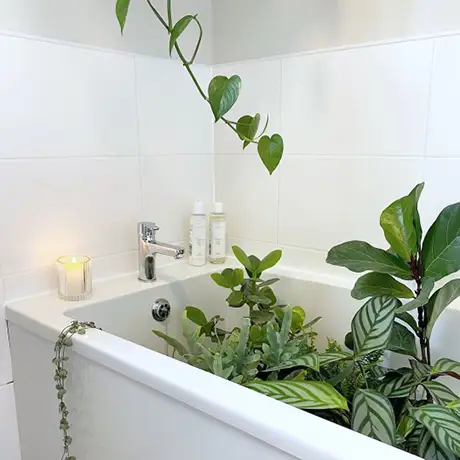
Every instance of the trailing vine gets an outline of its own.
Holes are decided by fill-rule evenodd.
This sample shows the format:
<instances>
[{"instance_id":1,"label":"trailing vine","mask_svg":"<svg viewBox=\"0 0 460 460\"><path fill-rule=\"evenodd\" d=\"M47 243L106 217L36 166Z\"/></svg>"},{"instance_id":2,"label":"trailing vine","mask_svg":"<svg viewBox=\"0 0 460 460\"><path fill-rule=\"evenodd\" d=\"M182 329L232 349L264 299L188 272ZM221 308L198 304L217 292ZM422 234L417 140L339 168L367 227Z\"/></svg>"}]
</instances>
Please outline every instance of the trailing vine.
<instances>
[{"instance_id":1,"label":"trailing vine","mask_svg":"<svg viewBox=\"0 0 460 460\"><path fill-rule=\"evenodd\" d=\"M66 362L70 359L66 354L67 349L72 346L72 338L75 334L84 335L87 329L93 329L97 327L94 322L84 322L74 321L62 330L55 344L54 350L55 354L52 362L55 367L55 372L54 379L57 392L57 398L59 402L58 410L61 417L59 423L59 427L63 434L63 452L60 460L76 460L76 456L70 455L70 447L72 440L70 434L70 425L68 421L69 412L65 400L65 396L67 392L65 384L68 374L66 367Z\"/></svg>"}]
</instances>

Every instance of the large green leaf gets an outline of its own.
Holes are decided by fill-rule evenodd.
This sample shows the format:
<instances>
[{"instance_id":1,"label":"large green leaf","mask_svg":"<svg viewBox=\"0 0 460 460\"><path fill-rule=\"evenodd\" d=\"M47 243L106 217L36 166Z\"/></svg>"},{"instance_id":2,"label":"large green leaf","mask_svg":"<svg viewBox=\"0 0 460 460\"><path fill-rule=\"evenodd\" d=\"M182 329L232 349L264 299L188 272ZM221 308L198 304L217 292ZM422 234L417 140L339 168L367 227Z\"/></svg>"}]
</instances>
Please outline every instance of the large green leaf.
<instances>
[{"instance_id":1,"label":"large green leaf","mask_svg":"<svg viewBox=\"0 0 460 460\"><path fill-rule=\"evenodd\" d=\"M456 203L445 208L440 214L429 230L425 238L422 251L425 271L425 275L434 278L438 280L460 269L460 203Z\"/></svg>"},{"instance_id":2,"label":"large green leaf","mask_svg":"<svg viewBox=\"0 0 460 460\"><path fill-rule=\"evenodd\" d=\"M413 256L417 253L417 237L414 225L414 200L413 196L409 195L394 202L382 212L380 219L380 224L384 232L386 238L391 247L395 252L399 256L406 261L409 262Z\"/></svg>"},{"instance_id":3,"label":"large green leaf","mask_svg":"<svg viewBox=\"0 0 460 460\"><path fill-rule=\"evenodd\" d=\"M186 15L179 20L174 26L170 33L169 48L169 53L171 57L173 48L181 34L184 32L192 20L193 21L197 16L190 15Z\"/></svg>"},{"instance_id":4,"label":"large green leaf","mask_svg":"<svg viewBox=\"0 0 460 460\"><path fill-rule=\"evenodd\" d=\"M217 76L212 79L209 85L208 92L209 100L216 122L229 111L236 102L239 96L241 88L241 80L239 76L234 75L229 78L225 76Z\"/></svg>"},{"instance_id":5,"label":"large green leaf","mask_svg":"<svg viewBox=\"0 0 460 460\"><path fill-rule=\"evenodd\" d=\"M257 134L259 128L260 120L261 116L258 112L254 117L250 115L246 115L240 118L237 123L236 128L238 134L241 140L246 142L249 140L253 140Z\"/></svg>"},{"instance_id":6,"label":"large green leaf","mask_svg":"<svg viewBox=\"0 0 460 460\"><path fill-rule=\"evenodd\" d=\"M235 245L232 248L234 254L237 259L245 268L249 270L253 270L253 268L250 260L246 253L245 254L244 250L239 247Z\"/></svg>"},{"instance_id":7,"label":"large green leaf","mask_svg":"<svg viewBox=\"0 0 460 460\"><path fill-rule=\"evenodd\" d=\"M432 368L430 365L411 359L410 362L411 367L414 374L415 380L419 381L420 382L427 379L431 374L432 372Z\"/></svg>"},{"instance_id":8,"label":"large green leaf","mask_svg":"<svg viewBox=\"0 0 460 460\"><path fill-rule=\"evenodd\" d=\"M388 344L386 349L396 353L401 354L417 357L418 353L416 344L416 340L414 334L404 326L396 322L395 322L393 326Z\"/></svg>"},{"instance_id":9,"label":"large green leaf","mask_svg":"<svg viewBox=\"0 0 460 460\"><path fill-rule=\"evenodd\" d=\"M366 302L362 308L357 312L352 321L352 329L355 359L365 356L373 351L382 350L386 348L390 338L395 317L395 312L401 303L396 299L388 296L382 296L373 298Z\"/></svg>"},{"instance_id":10,"label":"large green leaf","mask_svg":"<svg viewBox=\"0 0 460 460\"><path fill-rule=\"evenodd\" d=\"M275 171L279 164L282 158L284 150L284 142L282 137L278 134L275 134L270 137L266 135L261 138L258 143L258 152L261 159L263 163L271 175Z\"/></svg>"},{"instance_id":11,"label":"large green leaf","mask_svg":"<svg viewBox=\"0 0 460 460\"><path fill-rule=\"evenodd\" d=\"M405 304L398 308L397 313L402 313L406 312L411 311L417 308L422 307L428 304L430 295L435 285L435 280L432 278L423 278L422 283L422 288L419 296L413 300Z\"/></svg>"},{"instance_id":12,"label":"large green leaf","mask_svg":"<svg viewBox=\"0 0 460 460\"><path fill-rule=\"evenodd\" d=\"M417 455L422 458L426 460L457 460L457 456L453 453L444 449L439 446L431 435L428 430L424 429L420 436L418 444Z\"/></svg>"},{"instance_id":13,"label":"large green leaf","mask_svg":"<svg viewBox=\"0 0 460 460\"><path fill-rule=\"evenodd\" d=\"M435 324L437 320L443 311L455 300L460 296L460 279L456 279L449 282L433 294L428 304L429 318L427 329L427 336L430 337Z\"/></svg>"},{"instance_id":14,"label":"large green leaf","mask_svg":"<svg viewBox=\"0 0 460 460\"><path fill-rule=\"evenodd\" d=\"M360 433L391 445L396 445L396 428L394 411L390 402L387 398L376 391L372 390L358 390L355 394L353 401L352 429Z\"/></svg>"},{"instance_id":15,"label":"large green leaf","mask_svg":"<svg viewBox=\"0 0 460 460\"><path fill-rule=\"evenodd\" d=\"M447 375L455 378L460 380L460 363L451 359L447 358L442 358L437 360L434 365L432 371L432 375Z\"/></svg>"},{"instance_id":16,"label":"large green leaf","mask_svg":"<svg viewBox=\"0 0 460 460\"><path fill-rule=\"evenodd\" d=\"M418 209L418 203L425 184L421 183L416 185L409 195L413 198L414 208L413 214L414 218L414 226L416 234L417 242L417 246L421 248L421 242L423 233L421 225L419 212Z\"/></svg>"},{"instance_id":17,"label":"large green leaf","mask_svg":"<svg viewBox=\"0 0 460 460\"><path fill-rule=\"evenodd\" d=\"M130 2L132 0L117 0L116 5L116 14L120 27L122 35L123 34L127 16L129 10Z\"/></svg>"},{"instance_id":18,"label":"large green leaf","mask_svg":"<svg viewBox=\"0 0 460 460\"><path fill-rule=\"evenodd\" d=\"M410 369L402 369L399 371L391 372L386 375L378 389L382 394L389 398L399 398L408 397L412 390L416 382L414 382L414 375Z\"/></svg>"},{"instance_id":19,"label":"large green leaf","mask_svg":"<svg viewBox=\"0 0 460 460\"><path fill-rule=\"evenodd\" d=\"M414 418L406 414L400 420L397 427L397 432L401 437L406 438L414 430L416 423Z\"/></svg>"},{"instance_id":20,"label":"large green leaf","mask_svg":"<svg viewBox=\"0 0 460 460\"><path fill-rule=\"evenodd\" d=\"M362 241L350 241L333 247L329 252L326 261L330 264L345 267L354 272L374 271L380 273L387 273L407 280L412 279L410 268L403 260L388 252L374 247L367 243Z\"/></svg>"},{"instance_id":21,"label":"large green leaf","mask_svg":"<svg viewBox=\"0 0 460 460\"><path fill-rule=\"evenodd\" d=\"M398 313L398 309L396 314L396 318L402 321L412 328L413 332L414 331L417 335L419 330L417 322L413 316L410 313L406 312Z\"/></svg>"},{"instance_id":22,"label":"large green leaf","mask_svg":"<svg viewBox=\"0 0 460 460\"><path fill-rule=\"evenodd\" d=\"M324 366L335 362L345 360L349 360L353 358L353 357L354 356L349 353L343 352L326 352L319 355L320 366Z\"/></svg>"},{"instance_id":23,"label":"large green leaf","mask_svg":"<svg viewBox=\"0 0 460 460\"><path fill-rule=\"evenodd\" d=\"M430 433L438 445L442 448L454 453L458 456L460 455L460 417L454 410L439 405L429 404L412 410L411 413Z\"/></svg>"},{"instance_id":24,"label":"large green leaf","mask_svg":"<svg viewBox=\"0 0 460 460\"><path fill-rule=\"evenodd\" d=\"M351 293L352 297L359 300L364 298L385 295L406 299L413 298L414 296L413 292L406 286L393 278L391 275L383 273L372 272L362 276L357 280Z\"/></svg>"},{"instance_id":25,"label":"large green leaf","mask_svg":"<svg viewBox=\"0 0 460 460\"><path fill-rule=\"evenodd\" d=\"M182 356L188 355L188 351L185 346L175 339L167 335L160 331L156 330L152 330L153 333L157 336L162 339L169 345L173 348Z\"/></svg>"},{"instance_id":26,"label":"large green leaf","mask_svg":"<svg viewBox=\"0 0 460 460\"><path fill-rule=\"evenodd\" d=\"M286 361L280 365L266 370L267 372L274 371L296 367L303 367L310 368L314 370L319 371L320 364L319 357L317 353L310 353L301 357Z\"/></svg>"},{"instance_id":27,"label":"large green leaf","mask_svg":"<svg viewBox=\"0 0 460 460\"><path fill-rule=\"evenodd\" d=\"M209 323L208 322L204 313L198 308L191 306L187 307L186 307L185 311L187 318L195 324L199 326L205 326Z\"/></svg>"},{"instance_id":28,"label":"large green leaf","mask_svg":"<svg viewBox=\"0 0 460 460\"><path fill-rule=\"evenodd\" d=\"M448 404L458 400L458 396L448 387L440 382L434 381L423 382L423 387L428 390L431 395L436 403L440 405L447 406Z\"/></svg>"},{"instance_id":29,"label":"large green leaf","mask_svg":"<svg viewBox=\"0 0 460 460\"><path fill-rule=\"evenodd\" d=\"M458 411L460 411L460 399L458 399L456 400L451 402L446 406L449 408L454 409Z\"/></svg>"},{"instance_id":30,"label":"large green leaf","mask_svg":"<svg viewBox=\"0 0 460 460\"><path fill-rule=\"evenodd\" d=\"M258 268L258 272L260 273L271 268L277 264L281 258L282 256L282 251L280 250L275 250L270 253L265 257L262 260Z\"/></svg>"},{"instance_id":31,"label":"large green leaf","mask_svg":"<svg viewBox=\"0 0 460 460\"><path fill-rule=\"evenodd\" d=\"M222 287L227 288L234 288L238 286L243 282L244 278L244 274L243 270L239 269L234 269L228 268L219 273L215 273L211 274L211 278L213 279L215 283Z\"/></svg>"},{"instance_id":32,"label":"large green leaf","mask_svg":"<svg viewBox=\"0 0 460 460\"><path fill-rule=\"evenodd\" d=\"M256 391L293 406L302 409L316 410L325 409L339 409L348 410L347 400L330 385L324 382L310 381L256 381L246 384L246 386Z\"/></svg>"}]
</instances>

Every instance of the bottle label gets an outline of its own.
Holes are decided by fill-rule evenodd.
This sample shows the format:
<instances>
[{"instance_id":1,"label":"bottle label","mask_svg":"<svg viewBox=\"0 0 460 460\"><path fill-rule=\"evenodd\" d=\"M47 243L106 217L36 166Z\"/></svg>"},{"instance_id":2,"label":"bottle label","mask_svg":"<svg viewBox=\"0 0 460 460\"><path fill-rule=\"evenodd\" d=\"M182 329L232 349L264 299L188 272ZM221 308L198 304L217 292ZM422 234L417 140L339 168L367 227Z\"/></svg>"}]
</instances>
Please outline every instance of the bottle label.
<instances>
[{"instance_id":1,"label":"bottle label","mask_svg":"<svg viewBox=\"0 0 460 460\"><path fill-rule=\"evenodd\" d=\"M189 238L189 252L191 259L200 259L205 262L206 260L206 221L202 220L200 221L199 220L190 223Z\"/></svg>"},{"instance_id":2,"label":"bottle label","mask_svg":"<svg viewBox=\"0 0 460 460\"><path fill-rule=\"evenodd\" d=\"M210 230L211 235L210 242L210 255L212 259L221 259L226 257L226 221L222 222L212 222Z\"/></svg>"}]
</instances>

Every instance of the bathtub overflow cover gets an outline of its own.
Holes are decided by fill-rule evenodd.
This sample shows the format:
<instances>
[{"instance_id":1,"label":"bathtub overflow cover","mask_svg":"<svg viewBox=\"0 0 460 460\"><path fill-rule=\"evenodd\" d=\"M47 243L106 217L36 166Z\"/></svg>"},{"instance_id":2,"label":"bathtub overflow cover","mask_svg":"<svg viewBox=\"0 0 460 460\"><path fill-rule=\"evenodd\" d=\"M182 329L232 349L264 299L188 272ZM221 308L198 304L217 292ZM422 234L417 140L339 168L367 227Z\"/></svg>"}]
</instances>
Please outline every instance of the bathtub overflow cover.
<instances>
[{"instance_id":1,"label":"bathtub overflow cover","mask_svg":"<svg viewBox=\"0 0 460 460\"><path fill-rule=\"evenodd\" d=\"M152 307L152 316L155 320L159 322L163 322L169 317L171 308L170 304L168 300L163 298L159 298L154 301Z\"/></svg>"}]
</instances>

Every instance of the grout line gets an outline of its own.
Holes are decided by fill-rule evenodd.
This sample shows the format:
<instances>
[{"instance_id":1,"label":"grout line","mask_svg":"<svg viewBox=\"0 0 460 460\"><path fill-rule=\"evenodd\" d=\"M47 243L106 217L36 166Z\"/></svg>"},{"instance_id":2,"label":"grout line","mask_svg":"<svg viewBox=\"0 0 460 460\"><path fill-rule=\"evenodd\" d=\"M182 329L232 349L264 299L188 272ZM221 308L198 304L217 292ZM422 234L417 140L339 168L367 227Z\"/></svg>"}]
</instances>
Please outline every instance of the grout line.
<instances>
[{"instance_id":1,"label":"grout line","mask_svg":"<svg viewBox=\"0 0 460 460\"><path fill-rule=\"evenodd\" d=\"M370 160L374 159L391 160L415 160L424 158L423 153L418 155L411 156L405 155L406 156L390 155L381 155L371 156L363 154L364 155L353 155L345 154L347 155L327 154L293 154L285 152L283 156L283 161L288 158L292 158L335 159L347 159ZM236 156L243 157L243 156L247 157L249 155L246 153L229 153L225 154L221 153L216 156L223 156L232 157ZM445 157L445 159L460 159L460 157ZM252 156L256 156L258 154L249 154ZM432 157L437 159L439 157Z\"/></svg>"},{"instance_id":2,"label":"grout line","mask_svg":"<svg viewBox=\"0 0 460 460\"><path fill-rule=\"evenodd\" d=\"M278 169L277 174L277 198L276 221L276 237L277 245L279 244L280 224L280 208L281 186L281 177L284 160L284 152L283 157ZM279 114L280 132L283 133L283 113L282 109L283 101L283 60L280 61L279 76L279 86L280 84L279 93L279 108L278 106Z\"/></svg>"},{"instance_id":3,"label":"grout line","mask_svg":"<svg viewBox=\"0 0 460 460\"><path fill-rule=\"evenodd\" d=\"M116 155L98 155L92 156L88 155L76 156L54 156L48 157L44 156L24 157L20 156L16 157L0 157L0 161L10 162L11 161L37 161L44 160L42 161L63 160L112 160L132 158L132 159L140 157L142 158L163 157L180 156L178 157L189 156L212 156L214 153L164 153L160 154L154 154L150 155L146 154Z\"/></svg>"}]
</instances>

